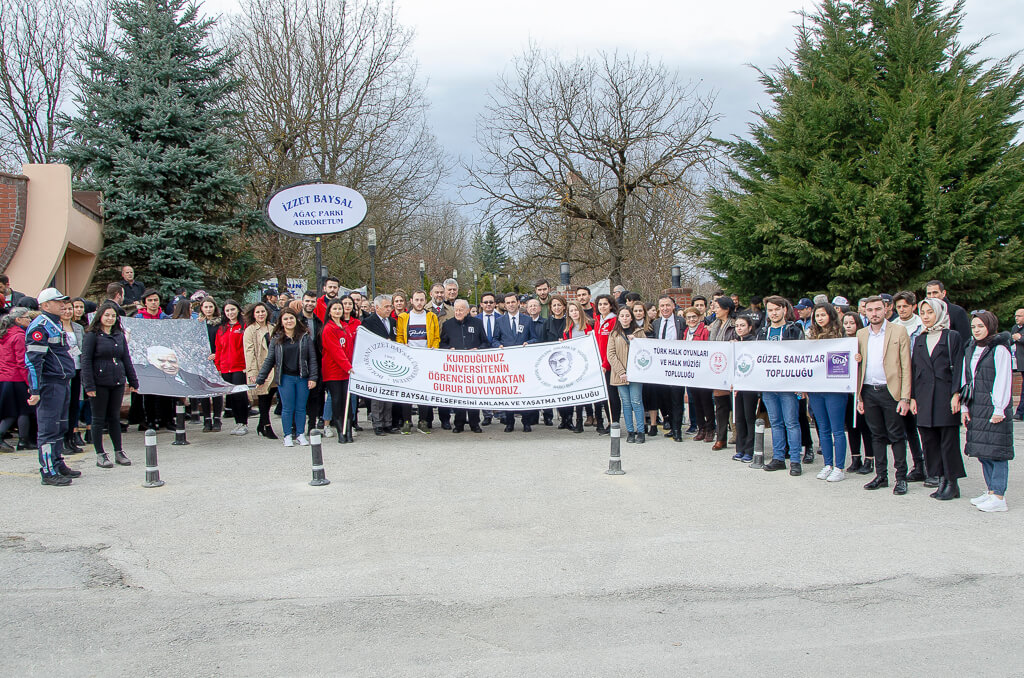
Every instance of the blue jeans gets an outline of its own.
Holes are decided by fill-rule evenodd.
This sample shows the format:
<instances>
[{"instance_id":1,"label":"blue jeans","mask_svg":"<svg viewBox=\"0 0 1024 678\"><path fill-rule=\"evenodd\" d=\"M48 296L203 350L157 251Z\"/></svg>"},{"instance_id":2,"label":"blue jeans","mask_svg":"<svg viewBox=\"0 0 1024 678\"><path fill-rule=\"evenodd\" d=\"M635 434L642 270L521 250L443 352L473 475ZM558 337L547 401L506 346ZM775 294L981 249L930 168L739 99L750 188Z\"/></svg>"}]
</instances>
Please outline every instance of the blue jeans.
<instances>
[{"instance_id":1,"label":"blue jeans","mask_svg":"<svg viewBox=\"0 0 1024 678\"><path fill-rule=\"evenodd\" d=\"M323 411L323 420L326 422L333 420L333 413L332 400L331 395L327 393L325 399Z\"/></svg>"},{"instance_id":2,"label":"blue jeans","mask_svg":"<svg viewBox=\"0 0 1024 678\"><path fill-rule=\"evenodd\" d=\"M789 451L791 463L801 463L801 435L799 419L799 404L795 392L763 392L761 397L769 416L772 432L773 460L784 461L786 457L786 442L789 441Z\"/></svg>"},{"instance_id":3,"label":"blue jeans","mask_svg":"<svg viewBox=\"0 0 1024 678\"><path fill-rule=\"evenodd\" d=\"M988 490L996 495L1004 496L1007 488L1008 480L1008 460L995 460L984 458L979 458L983 471L984 477Z\"/></svg>"},{"instance_id":4,"label":"blue jeans","mask_svg":"<svg viewBox=\"0 0 1024 678\"><path fill-rule=\"evenodd\" d=\"M635 433L644 429L644 412L642 398L642 383L628 383L630 384L617 386L620 398L622 417L625 421L627 433Z\"/></svg>"},{"instance_id":5,"label":"blue jeans","mask_svg":"<svg viewBox=\"0 0 1024 678\"><path fill-rule=\"evenodd\" d=\"M841 393L808 393L809 404L819 428L819 436L825 465L837 467L841 469L845 467L847 446L845 431L846 409L849 403L848 395Z\"/></svg>"},{"instance_id":6,"label":"blue jeans","mask_svg":"<svg viewBox=\"0 0 1024 678\"><path fill-rule=\"evenodd\" d=\"M309 390L307 380L295 375L280 374L279 383L279 395L282 406L282 420L283 434L294 436L305 432L306 406Z\"/></svg>"}]
</instances>

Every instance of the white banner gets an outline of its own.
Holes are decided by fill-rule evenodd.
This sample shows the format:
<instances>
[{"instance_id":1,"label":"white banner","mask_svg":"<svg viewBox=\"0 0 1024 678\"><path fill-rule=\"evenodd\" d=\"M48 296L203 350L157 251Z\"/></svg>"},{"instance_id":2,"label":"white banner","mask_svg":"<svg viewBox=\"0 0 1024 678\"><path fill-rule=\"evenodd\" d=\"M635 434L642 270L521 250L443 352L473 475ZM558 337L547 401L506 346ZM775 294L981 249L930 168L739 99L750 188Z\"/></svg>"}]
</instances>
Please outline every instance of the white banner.
<instances>
[{"instance_id":1,"label":"white banner","mask_svg":"<svg viewBox=\"0 0 1024 678\"><path fill-rule=\"evenodd\" d=\"M462 351L419 348L388 341L360 327L357 332L349 384L350 393L378 400L457 408L497 410L526 410L542 408L565 407L608 399L596 342L592 336L560 342L496 349Z\"/></svg>"},{"instance_id":2,"label":"white banner","mask_svg":"<svg viewBox=\"0 0 1024 678\"><path fill-rule=\"evenodd\" d=\"M630 344L627 369L627 381L635 382L718 389L730 389L733 381L733 342L688 341L651 339L635 339Z\"/></svg>"},{"instance_id":3,"label":"white banner","mask_svg":"<svg viewBox=\"0 0 1024 678\"><path fill-rule=\"evenodd\" d=\"M854 358L857 352L857 338L771 342L767 341L740 342L735 344L735 365L734 388L739 391L777 391L854 393L857 386L857 367Z\"/></svg>"},{"instance_id":4,"label":"white banner","mask_svg":"<svg viewBox=\"0 0 1024 678\"><path fill-rule=\"evenodd\" d=\"M766 391L822 392L854 393L857 383L857 369L854 357L858 350L855 337L829 340L724 342L689 342L668 340L638 339L631 343L627 371L628 381L703 388L757 392Z\"/></svg>"}]
</instances>

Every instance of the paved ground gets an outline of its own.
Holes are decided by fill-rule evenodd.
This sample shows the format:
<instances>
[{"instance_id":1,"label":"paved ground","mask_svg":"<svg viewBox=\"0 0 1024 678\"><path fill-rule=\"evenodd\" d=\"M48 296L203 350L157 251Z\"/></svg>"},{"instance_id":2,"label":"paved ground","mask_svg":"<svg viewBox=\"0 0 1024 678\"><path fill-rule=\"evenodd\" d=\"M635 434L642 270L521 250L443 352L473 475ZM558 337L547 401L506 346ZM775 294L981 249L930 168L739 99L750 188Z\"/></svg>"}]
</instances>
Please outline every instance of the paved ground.
<instances>
[{"instance_id":1,"label":"paved ground","mask_svg":"<svg viewBox=\"0 0 1024 678\"><path fill-rule=\"evenodd\" d=\"M963 500L936 503L919 484L905 497L862 491L863 477L831 485L815 479L819 461L801 478L750 470L700 442L623 445L625 477L606 476L609 438L544 429L505 436L495 424L483 434L363 437L350 447L325 440L328 488L309 487L309 448L289 450L263 438L193 433L190 447L171 447L169 434L160 434L160 466L166 487L144 490L141 434L129 435L132 468L97 469L90 454L70 458L86 474L70 488L41 487L33 455L0 454L0 490L5 501L0 533L0 675L21 676L617 676L1024 675L1024 653L1016 644L1024 618L1024 503L1016 503L1017 468L1011 464L1010 513L982 515L966 501L982 490L979 466L969 459Z\"/></svg>"}]
</instances>

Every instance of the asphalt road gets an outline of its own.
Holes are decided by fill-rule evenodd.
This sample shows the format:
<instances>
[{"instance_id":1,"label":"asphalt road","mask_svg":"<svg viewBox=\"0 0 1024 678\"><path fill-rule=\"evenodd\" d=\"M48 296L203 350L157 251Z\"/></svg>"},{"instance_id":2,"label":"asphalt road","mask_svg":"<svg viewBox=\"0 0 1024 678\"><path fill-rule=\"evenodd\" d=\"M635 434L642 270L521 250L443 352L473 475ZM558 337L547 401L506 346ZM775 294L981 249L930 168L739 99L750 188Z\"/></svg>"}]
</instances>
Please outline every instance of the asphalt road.
<instances>
[{"instance_id":1,"label":"asphalt road","mask_svg":"<svg viewBox=\"0 0 1024 678\"><path fill-rule=\"evenodd\" d=\"M7 676L619 676L1024 675L1024 653L1015 642L1024 623L1024 503L1016 503L1017 462L1011 462L1009 513L983 515L967 502L984 488L978 463L968 459L963 499L938 503L917 483L906 497L862 490L863 475L833 485L815 479L821 458L801 477L752 470L704 444L660 439L641 446L622 444L624 476L606 476L609 438L540 428L507 436L494 424L483 433L363 437L347 447L325 439L328 487L311 488L309 448L284 449L277 441L190 432L191 446L171 447L172 434L160 433L161 489L145 489L141 433L128 435L132 468L97 469L91 453L69 458L85 475L68 488L42 487L34 454L0 454L0 491L5 500L0 532L0 674Z\"/></svg>"}]
</instances>

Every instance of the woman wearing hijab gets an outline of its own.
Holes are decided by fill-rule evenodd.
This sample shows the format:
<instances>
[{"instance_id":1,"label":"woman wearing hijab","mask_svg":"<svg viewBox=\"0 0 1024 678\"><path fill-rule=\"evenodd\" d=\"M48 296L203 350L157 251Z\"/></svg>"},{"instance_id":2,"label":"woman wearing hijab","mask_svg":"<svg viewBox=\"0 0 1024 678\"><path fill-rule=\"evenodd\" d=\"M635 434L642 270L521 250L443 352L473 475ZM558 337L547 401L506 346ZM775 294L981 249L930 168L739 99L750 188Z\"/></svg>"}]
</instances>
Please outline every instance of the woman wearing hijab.
<instances>
[{"instance_id":1,"label":"woman wearing hijab","mask_svg":"<svg viewBox=\"0 0 1024 678\"><path fill-rule=\"evenodd\" d=\"M1008 474L1008 460L1013 459L1012 400L1011 396L1012 366L1009 350L1010 336L1006 332L998 333L998 321L993 313L984 310L972 312L971 327L972 339L968 341L964 354L963 380L966 390L961 409L962 420L967 429L964 454L980 459L988 492L970 501L982 512L1003 512L1007 510L1005 496Z\"/></svg>"},{"instance_id":2,"label":"woman wearing hijab","mask_svg":"<svg viewBox=\"0 0 1024 678\"><path fill-rule=\"evenodd\" d=\"M919 310L923 331L915 338L912 356L911 412L915 415L921 440L927 477L940 477L938 489L929 496L941 500L949 500L959 497L958 480L966 476L960 449L960 388L962 381L964 353L963 342L958 333L950 330L950 321L945 301L937 298L921 299Z\"/></svg>"}]
</instances>

